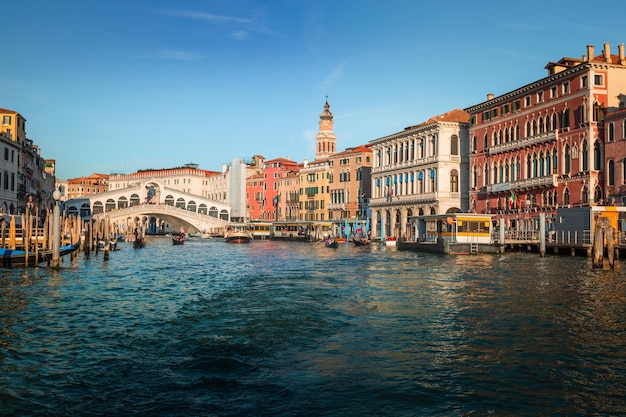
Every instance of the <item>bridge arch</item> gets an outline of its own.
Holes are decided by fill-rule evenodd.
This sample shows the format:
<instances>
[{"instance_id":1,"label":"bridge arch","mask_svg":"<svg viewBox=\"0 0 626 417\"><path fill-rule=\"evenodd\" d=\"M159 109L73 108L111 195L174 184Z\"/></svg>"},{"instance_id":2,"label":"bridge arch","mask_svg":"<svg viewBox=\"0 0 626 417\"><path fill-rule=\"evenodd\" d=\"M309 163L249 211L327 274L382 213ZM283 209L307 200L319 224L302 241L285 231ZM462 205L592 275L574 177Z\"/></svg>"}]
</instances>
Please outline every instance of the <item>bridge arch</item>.
<instances>
[{"instance_id":1,"label":"bridge arch","mask_svg":"<svg viewBox=\"0 0 626 417\"><path fill-rule=\"evenodd\" d=\"M94 218L103 219L108 216L114 230L120 233L132 233L135 227L139 227L145 233L157 233L177 230L182 226L189 231L197 231L220 232L230 221L231 206L204 197L187 193L167 187L152 179L130 185L125 188L92 195L82 199L83 208L86 204ZM68 201L65 208L74 206L73 210L79 210ZM81 216L85 210L81 209Z\"/></svg>"}]
</instances>

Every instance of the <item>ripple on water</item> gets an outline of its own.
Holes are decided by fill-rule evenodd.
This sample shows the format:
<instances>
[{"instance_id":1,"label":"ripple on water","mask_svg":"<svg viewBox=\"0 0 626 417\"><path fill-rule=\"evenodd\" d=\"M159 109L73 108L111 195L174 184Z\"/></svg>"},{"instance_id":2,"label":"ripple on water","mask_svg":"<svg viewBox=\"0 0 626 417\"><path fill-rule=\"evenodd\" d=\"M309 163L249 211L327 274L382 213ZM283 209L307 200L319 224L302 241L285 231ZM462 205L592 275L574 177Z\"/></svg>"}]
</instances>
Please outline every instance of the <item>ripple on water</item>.
<instances>
[{"instance_id":1,"label":"ripple on water","mask_svg":"<svg viewBox=\"0 0 626 417\"><path fill-rule=\"evenodd\" d=\"M387 247L355 248L345 244L334 250L319 245L256 241L248 245L228 245L218 241L191 241L172 247L167 239L151 238L146 249L136 250L125 244L104 263L101 254L64 263L59 272L46 269L6 270L0 277L0 403L6 415L197 415L324 416L379 415L618 415L626 412L626 331L622 318L626 316L626 294L622 271L591 271L587 259L514 254L495 256L442 256L400 252Z\"/></svg>"}]
</instances>

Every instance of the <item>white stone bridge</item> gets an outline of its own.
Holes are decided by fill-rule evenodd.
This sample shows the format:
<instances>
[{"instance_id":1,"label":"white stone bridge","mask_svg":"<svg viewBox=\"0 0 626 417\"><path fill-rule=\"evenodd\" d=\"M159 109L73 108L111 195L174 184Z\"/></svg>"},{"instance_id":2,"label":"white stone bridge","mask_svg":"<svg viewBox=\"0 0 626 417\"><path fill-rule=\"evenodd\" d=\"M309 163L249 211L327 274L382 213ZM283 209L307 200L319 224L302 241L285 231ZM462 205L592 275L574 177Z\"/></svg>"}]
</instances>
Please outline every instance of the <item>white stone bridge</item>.
<instances>
[{"instance_id":1,"label":"white stone bridge","mask_svg":"<svg viewBox=\"0 0 626 417\"><path fill-rule=\"evenodd\" d=\"M221 233L230 222L230 207L226 204L164 186L160 181L152 179L144 182L134 184L129 187L88 196L84 199L79 199L73 204L71 200L66 203L65 211L84 214L86 199L93 219L100 221L108 220L110 231L123 234L131 234L137 226L144 234L151 234L162 233L179 230L182 225L188 233L197 232Z\"/></svg>"}]
</instances>

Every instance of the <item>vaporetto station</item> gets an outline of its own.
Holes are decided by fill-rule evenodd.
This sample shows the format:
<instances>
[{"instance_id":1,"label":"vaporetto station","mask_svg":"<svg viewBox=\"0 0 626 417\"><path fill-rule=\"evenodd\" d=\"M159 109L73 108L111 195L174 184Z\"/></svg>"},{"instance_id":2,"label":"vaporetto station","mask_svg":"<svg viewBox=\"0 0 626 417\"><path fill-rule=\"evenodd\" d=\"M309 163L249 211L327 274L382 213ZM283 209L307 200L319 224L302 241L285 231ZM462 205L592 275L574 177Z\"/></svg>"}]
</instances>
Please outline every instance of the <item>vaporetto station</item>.
<instances>
[{"instance_id":1,"label":"vaporetto station","mask_svg":"<svg viewBox=\"0 0 626 417\"><path fill-rule=\"evenodd\" d=\"M85 218L90 215L96 222L107 221L112 232L123 234L129 234L136 228L147 234L157 234L180 230L181 225L187 232L204 232L218 234L230 223L231 206L212 200L164 186L160 181L153 179L136 183L126 188L93 195L78 199L68 200L64 205L64 211L69 214L75 214Z\"/></svg>"}]
</instances>

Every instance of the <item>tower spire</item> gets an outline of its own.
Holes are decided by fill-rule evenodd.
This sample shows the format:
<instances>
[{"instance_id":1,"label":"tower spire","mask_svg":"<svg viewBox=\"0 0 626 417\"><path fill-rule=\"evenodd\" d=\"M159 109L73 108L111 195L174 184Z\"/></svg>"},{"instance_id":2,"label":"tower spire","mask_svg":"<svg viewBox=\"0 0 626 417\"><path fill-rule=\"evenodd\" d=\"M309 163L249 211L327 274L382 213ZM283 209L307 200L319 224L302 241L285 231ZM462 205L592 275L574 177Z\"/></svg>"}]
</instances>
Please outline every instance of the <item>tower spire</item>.
<instances>
[{"instance_id":1,"label":"tower spire","mask_svg":"<svg viewBox=\"0 0 626 417\"><path fill-rule=\"evenodd\" d=\"M336 137L333 131L333 116L328 101L328 95L326 99L322 113L320 115L320 120L319 124L320 130L316 137L316 143L317 147L316 152L316 159L327 157L336 153Z\"/></svg>"}]
</instances>

